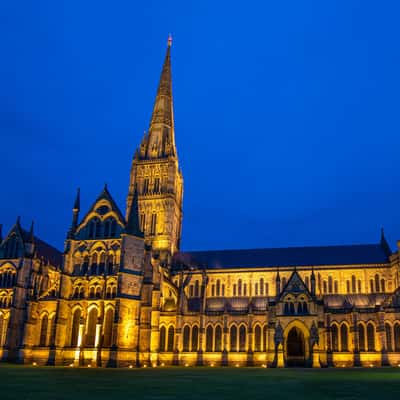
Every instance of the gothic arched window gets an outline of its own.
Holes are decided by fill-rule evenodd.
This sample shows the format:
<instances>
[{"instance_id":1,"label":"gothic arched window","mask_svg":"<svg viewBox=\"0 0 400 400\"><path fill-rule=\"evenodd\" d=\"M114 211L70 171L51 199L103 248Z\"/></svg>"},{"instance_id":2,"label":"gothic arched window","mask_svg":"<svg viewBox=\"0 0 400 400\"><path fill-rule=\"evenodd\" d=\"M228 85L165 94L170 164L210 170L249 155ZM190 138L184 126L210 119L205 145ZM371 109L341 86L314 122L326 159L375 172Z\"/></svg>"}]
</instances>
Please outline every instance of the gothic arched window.
<instances>
[{"instance_id":1,"label":"gothic arched window","mask_svg":"<svg viewBox=\"0 0 400 400\"><path fill-rule=\"evenodd\" d=\"M352 274L351 281L352 293L356 293L356 277L353 275Z\"/></svg>"},{"instance_id":2,"label":"gothic arched window","mask_svg":"<svg viewBox=\"0 0 400 400\"><path fill-rule=\"evenodd\" d=\"M366 351L365 331L365 328L363 324L359 324L358 327L359 345L359 351L363 352Z\"/></svg>"},{"instance_id":3,"label":"gothic arched window","mask_svg":"<svg viewBox=\"0 0 400 400\"><path fill-rule=\"evenodd\" d=\"M173 351L174 341L174 327L172 326L171 325L168 329L168 336L167 347L167 351L171 352Z\"/></svg>"},{"instance_id":4,"label":"gothic arched window","mask_svg":"<svg viewBox=\"0 0 400 400\"><path fill-rule=\"evenodd\" d=\"M385 323L386 342L387 351L391 352L393 351L392 338L392 330L391 326L387 323Z\"/></svg>"},{"instance_id":5,"label":"gothic arched window","mask_svg":"<svg viewBox=\"0 0 400 400\"><path fill-rule=\"evenodd\" d=\"M185 325L183 329L183 350L184 352L188 352L190 349L190 327L187 325Z\"/></svg>"},{"instance_id":6,"label":"gothic arched window","mask_svg":"<svg viewBox=\"0 0 400 400\"><path fill-rule=\"evenodd\" d=\"M213 327L210 325L209 325L206 330L206 351L208 352L212 352L213 350Z\"/></svg>"},{"instance_id":7,"label":"gothic arched window","mask_svg":"<svg viewBox=\"0 0 400 400\"><path fill-rule=\"evenodd\" d=\"M104 327L103 342L103 346L106 347L110 347L112 344L112 333L113 327L114 313L112 309L108 308L105 314Z\"/></svg>"},{"instance_id":8,"label":"gothic arched window","mask_svg":"<svg viewBox=\"0 0 400 400\"><path fill-rule=\"evenodd\" d=\"M192 328L191 345L191 351L198 351L198 336L199 330L197 325L194 325Z\"/></svg>"},{"instance_id":9,"label":"gothic arched window","mask_svg":"<svg viewBox=\"0 0 400 400\"><path fill-rule=\"evenodd\" d=\"M97 310L96 308L92 308L89 312L88 317L87 327L86 338L86 345L89 347L93 347L95 346L96 336L97 314Z\"/></svg>"},{"instance_id":10,"label":"gothic arched window","mask_svg":"<svg viewBox=\"0 0 400 400\"><path fill-rule=\"evenodd\" d=\"M331 294L332 294L333 290L333 280L331 276L329 276L328 279L328 293Z\"/></svg>"},{"instance_id":11,"label":"gothic arched window","mask_svg":"<svg viewBox=\"0 0 400 400\"><path fill-rule=\"evenodd\" d=\"M102 233L101 231L102 225L100 220L98 219L96 219L95 224L95 237L97 238L101 237Z\"/></svg>"},{"instance_id":12,"label":"gothic arched window","mask_svg":"<svg viewBox=\"0 0 400 400\"><path fill-rule=\"evenodd\" d=\"M374 326L371 322L367 324L367 343L368 351L375 351L375 328Z\"/></svg>"},{"instance_id":13,"label":"gothic arched window","mask_svg":"<svg viewBox=\"0 0 400 400\"><path fill-rule=\"evenodd\" d=\"M214 348L216 352L222 351L222 330L221 326L217 325L215 329L215 335Z\"/></svg>"},{"instance_id":14,"label":"gothic arched window","mask_svg":"<svg viewBox=\"0 0 400 400\"><path fill-rule=\"evenodd\" d=\"M78 346L79 331L80 325L80 321L81 313L80 309L76 309L73 315L72 321L71 332L71 346L75 347Z\"/></svg>"},{"instance_id":15,"label":"gothic arched window","mask_svg":"<svg viewBox=\"0 0 400 400\"><path fill-rule=\"evenodd\" d=\"M397 321L394 326L394 347L396 352L399 352L400 350L400 325Z\"/></svg>"},{"instance_id":16,"label":"gothic arched window","mask_svg":"<svg viewBox=\"0 0 400 400\"><path fill-rule=\"evenodd\" d=\"M261 346L262 344L262 336L261 327L258 325L257 324L254 330L254 350L257 351L257 352L262 350Z\"/></svg>"},{"instance_id":17,"label":"gothic arched window","mask_svg":"<svg viewBox=\"0 0 400 400\"><path fill-rule=\"evenodd\" d=\"M111 222L110 231L110 235L111 237L115 237L116 235L117 224L115 219L112 219Z\"/></svg>"},{"instance_id":18,"label":"gothic arched window","mask_svg":"<svg viewBox=\"0 0 400 400\"><path fill-rule=\"evenodd\" d=\"M376 292L380 292L380 283L379 276L377 273L375 276L375 288Z\"/></svg>"},{"instance_id":19,"label":"gothic arched window","mask_svg":"<svg viewBox=\"0 0 400 400\"><path fill-rule=\"evenodd\" d=\"M332 349L334 352L339 351L339 341L338 328L336 324L333 324L331 327L331 331Z\"/></svg>"},{"instance_id":20,"label":"gothic arched window","mask_svg":"<svg viewBox=\"0 0 400 400\"><path fill-rule=\"evenodd\" d=\"M243 325L241 325L239 329L239 351L243 352L246 351L246 327Z\"/></svg>"},{"instance_id":21,"label":"gothic arched window","mask_svg":"<svg viewBox=\"0 0 400 400\"><path fill-rule=\"evenodd\" d=\"M163 325L160 329L159 344L159 348L160 352L164 352L166 349L166 329Z\"/></svg>"},{"instance_id":22,"label":"gothic arched window","mask_svg":"<svg viewBox=\"0 0 400 400\"><path fill-rule=\"evenodd\" d=\"M238 350L237 345L237 327L233 325L230 329L230 351L235 352Z\"/></svg>"},{"instance_id":23,"label":"gothic arched window","mask_svg":"<svg viewBox=\"0 0 400 400\"><path fill-rule=\"evenodd\" d=\"M48 325L48 317L46 313L42 318L41 321L40 335L39 346L44 347L47 345L47 341Z\"/></svg>"},{"instance_id":24,"label":"gothic arched window","mask_svg":"<svg viewBox=\"0 0 400 400\"><path fill-rule=\"evenodd\" d=\"M104 237L110 237L110 219L107 219L104 223Z\"/></svg>"},{"instance_id":25,"label":"gothic arched window","mask_svg":"<svg viewBox=\"0 0 400 400\"><path fill-rule=\"evenodd\" d=\"M341 347L341 351L348 351L348 329L346 324L342 324L340 328Z\"/></svg>"}]
</instances>

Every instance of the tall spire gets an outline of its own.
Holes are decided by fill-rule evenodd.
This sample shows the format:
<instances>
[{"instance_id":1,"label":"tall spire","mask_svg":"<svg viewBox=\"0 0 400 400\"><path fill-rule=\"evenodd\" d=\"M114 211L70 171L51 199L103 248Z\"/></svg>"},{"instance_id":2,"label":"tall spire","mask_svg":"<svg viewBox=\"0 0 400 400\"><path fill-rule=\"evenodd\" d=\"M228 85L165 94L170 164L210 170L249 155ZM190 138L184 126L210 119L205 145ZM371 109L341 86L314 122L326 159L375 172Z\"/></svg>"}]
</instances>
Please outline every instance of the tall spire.
<instances>
[{"instance_id":1,"label":"tall spire","mask_svg":"<svg viewBox=\"0 0 400 400\"><path fill-rule=\"evenodd\" d=\"M173 99L172 92L171 59L172 36L168 37L167 48L156 96L149 128L148 134L144 136L140 153L141 158L163 158L176 155L174 132Z\"/></svg>"},{"instance_id":2,"label":"tall spire","mask_svg":"<svg viewBox=\"0 0 400 400\"><path fill-rule=\"evenodd\" d=\"M30 243L34 243L34 221L32 220L30 229L29 236Z\"/></svg>"},{"instance_id":3,"label":"tall spire","mask_svg":"<svg viewBox=\"0 0 400 400\"><path fill-rule=\"evenodd\" d=\"M132 235L143 238L144 236L143 232L140 229L139 217L139 213L138 194L136 189L135 189L132 203L127 220L126 229L125 228L126 233Z\"/></svg>"},{"instance_id":4,"label":"tall spire","mask_svg":"<svg viewBox=\"0 0 400 400\"><path fill-rule=\"evenodd\" d=\"M141 218L141 223L146 243L151 244L152 248L163 253L162 257L173 254L179 249L182 221L183 183L182 173L179 168L179 163L175 143L173 103L171 69L171 54L172 38L169 36L165 56L148 131L144 135L139 147L133 158L131 168L125 220L127 225L126 232L138 232L139 225L135 202L138 202Z\"/></svg>"},{"instance_id":5,"label":"tall spire","mask_svg":"<svg viewBox=\"0 0 400 400\"><path fill-rule=\"evenodd\" d=\"M388 257L392 254L392 251L389 244L388 243L385 236L384 229L382 226L381 231L381 237L380 244L384 251Z\"/></svg>"},{"instance_id":6,"label":"tall spire","mask_svg":"<svg viewBox=\"0 0 400 400\"><path fill-rule=\"evenodd\" d=\"M79 189L78 187L76 196L73 209L78 211L79 213L80 209L80 187Z\"/></svg>"},{"instance_id":7,"label":"tall spire","mask_svg":"<svg viewBox=\"0 0 400 400\"><path fill-rule=\"evenodd\" d=\"M72 212L72 222L70 230L68 236L71 237L74 233L77 227L78 223L80 208L80 188L78 188Z\"/></svg>"}]
</instances>

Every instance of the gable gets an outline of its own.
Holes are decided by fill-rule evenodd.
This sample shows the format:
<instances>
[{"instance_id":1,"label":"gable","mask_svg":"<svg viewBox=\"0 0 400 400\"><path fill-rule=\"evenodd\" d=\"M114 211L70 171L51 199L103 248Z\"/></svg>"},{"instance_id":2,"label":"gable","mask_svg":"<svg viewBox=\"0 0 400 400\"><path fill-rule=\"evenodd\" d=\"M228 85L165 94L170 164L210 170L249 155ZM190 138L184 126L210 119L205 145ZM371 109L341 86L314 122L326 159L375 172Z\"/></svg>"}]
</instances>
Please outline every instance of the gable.
<instances>
[{"instance_id":1,"label":"gable","mask_svg":"<svg viewBox=\"0 0 400 400\"><path fill-rule=\"evenodd\" d=\"M310 292L304 282L301 278L297 271L294 271L285 286L285 287L281 288L281 293L280 297L281 299L287 296L287 295L292 294L296 296L296 297L302 294L306 295L309 299L310 298L312 297Z\"/></svg>"},{"instance_id":2,"label":"gable","mask_svg":"<svg viewBox=\"0 0 400 400\"><path fill-rule=\"evenodd\" d=\"M125 228L125 220L121 212L106 188L103 191L83 218L76 230L75 239L82 240L89 239L112 238L120 237Z\"/></svg>"}]
</instances>

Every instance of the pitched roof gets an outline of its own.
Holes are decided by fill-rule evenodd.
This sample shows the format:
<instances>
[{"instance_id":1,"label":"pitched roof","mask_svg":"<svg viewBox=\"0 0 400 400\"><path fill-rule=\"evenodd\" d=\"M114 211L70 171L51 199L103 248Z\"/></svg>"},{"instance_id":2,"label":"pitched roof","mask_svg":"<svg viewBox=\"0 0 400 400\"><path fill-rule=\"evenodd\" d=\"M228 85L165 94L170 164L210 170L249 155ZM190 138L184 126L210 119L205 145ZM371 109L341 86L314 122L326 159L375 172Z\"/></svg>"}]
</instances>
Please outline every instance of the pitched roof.
<instances>
[{"instance_id":1,"label":"pitched roof","mask_svg":"<svg viewBox=\"0 0 400 400\"><path fill-rule=\"evenodd\" d=\"M274 248L236 250L219 250L203 251L183 252L177 253L174 257L174 265L177 269L182 263L186 266L193 267L203 266L209 269L247 268L266 267L284 267L297 266L338 265L388 264L390 255L381 244L365 244L363 245L348 245L305 247Z\"/></svg>"},{"instance_id":2,"label":"pitched roof","mask_svg":"<svg viewBox=\"0 0 400 400\"><path fill-rule=\"evenodd\" d=\"M57 249L51 245L35 236L35 249L36 253L39 258L43 258L45 261L56 267L61 267L62 263L62 252Z\"/></svg>"},{"instance_id":3,"label":"pitched roof","mask_svg":"<svg viewBox=\"0 0 400 400\"><path fill-rule=\"evenodd\" d=\"M45 262L50 264L56 267L61 267L62 263L62 252L57 249L53 246L42 240L36 236L33 236L34 247L35 251L35 255L40 258L43 258ZM14 232L19 234L24 244L31 243L32 239L32 231L28 231L21 227L19 220L11 229L5 240Z\"/></svg>"}]
</instances>

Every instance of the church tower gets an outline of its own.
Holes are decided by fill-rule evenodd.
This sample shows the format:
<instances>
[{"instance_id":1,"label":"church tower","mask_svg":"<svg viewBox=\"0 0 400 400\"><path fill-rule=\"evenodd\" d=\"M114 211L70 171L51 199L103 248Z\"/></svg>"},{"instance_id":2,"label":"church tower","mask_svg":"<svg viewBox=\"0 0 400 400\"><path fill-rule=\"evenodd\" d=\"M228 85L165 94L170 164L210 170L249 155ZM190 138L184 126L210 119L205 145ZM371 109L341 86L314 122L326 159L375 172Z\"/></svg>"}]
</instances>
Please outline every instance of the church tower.
<instances>
[{"instance_id":1,"label":"church tower","mask_svg":"<svg viewBox=\"0 0 400 400\"><path fill-rule=\"evenodd\" d=\"M154 250L159 250L162 254L172 255L179 249L181 232L182 218L183 178L179 165L175 142L173 106L171 68L171 48L172 40L169 36L167 49L148 132L144 134L140 147L136 150L131 168L129 190L127 200L127 219L130 213L135 192L138 196L138 200L141 230L144 232L146 244L151 244Z\"/></svg>"}]
</instances>

